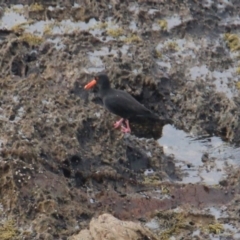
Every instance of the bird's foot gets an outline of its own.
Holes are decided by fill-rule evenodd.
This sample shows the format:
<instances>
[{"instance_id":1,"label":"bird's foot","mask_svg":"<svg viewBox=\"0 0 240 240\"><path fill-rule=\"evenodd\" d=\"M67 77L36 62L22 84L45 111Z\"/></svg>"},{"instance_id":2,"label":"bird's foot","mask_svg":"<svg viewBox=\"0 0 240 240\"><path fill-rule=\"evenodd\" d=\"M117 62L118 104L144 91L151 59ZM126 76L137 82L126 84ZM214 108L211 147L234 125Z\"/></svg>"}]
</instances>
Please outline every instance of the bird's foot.
<instances>
[{"instance_id":1,"label":"bird's foot","mask_svg":"<svg viewBox=\"0 0 240 240\"><path fill-rule=\"evenodd\" d=\"M131 133L130 124L129 126L129 122L130 121L126 120L125 121L127 127L121 126L121 131L124 133Z\"/></svg>"},{"instance_id":2,"label":"bird's foot","mask_svg":"<svg viewBox=\"0 0 240 240\"><path fill-rule=\"evenodd\" d=\"M128 128L121 126L121 131L124 133L131 133L131 129L129 128Z\"/></svg>"},{"instance_id":3,"label":"bird's foot","mask_svg":"<svg viewBox=\"0 0 240 240\"><path fill-rule=\"evenodd\" d=\"M122 123L124 120L122 117L120 120L114 123L114 128L116 128L120 127Z\"/></svg>"}]
</instances>

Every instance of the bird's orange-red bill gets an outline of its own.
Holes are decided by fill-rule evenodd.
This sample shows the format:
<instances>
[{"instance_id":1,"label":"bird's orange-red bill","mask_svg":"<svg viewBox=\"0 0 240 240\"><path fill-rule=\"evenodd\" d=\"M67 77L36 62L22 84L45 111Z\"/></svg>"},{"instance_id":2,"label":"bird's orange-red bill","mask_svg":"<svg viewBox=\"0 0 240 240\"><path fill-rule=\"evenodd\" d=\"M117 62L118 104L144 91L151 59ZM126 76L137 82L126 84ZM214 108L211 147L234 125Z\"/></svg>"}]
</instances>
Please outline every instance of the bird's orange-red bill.
<instances>
[{"instance_id":1,"label":"bird's orange-red bill","mask_svg":"<svg viewBox=\"0 0 240 240\"><path fill-rule=\"evenodd\" d=\"M95 79L92 80L87 84L84 86L84 89L89 89L96 85L96 83L97 83Z\"/></svg>"}]
</instances>

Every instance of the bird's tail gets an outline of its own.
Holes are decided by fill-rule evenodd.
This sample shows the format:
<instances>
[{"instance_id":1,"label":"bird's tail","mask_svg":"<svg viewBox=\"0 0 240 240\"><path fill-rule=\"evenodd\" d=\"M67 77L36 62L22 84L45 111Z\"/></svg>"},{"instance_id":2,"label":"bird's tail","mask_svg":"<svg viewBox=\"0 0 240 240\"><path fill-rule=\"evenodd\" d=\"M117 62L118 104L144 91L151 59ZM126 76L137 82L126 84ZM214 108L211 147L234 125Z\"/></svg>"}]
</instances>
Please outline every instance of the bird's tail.
<instances>
[{"instance_id":1,"label":"bird's tail","mask_svg":"<svg viewBox=\"0 0 240 240\"><path fill-rule=\"evenodd\" d=\"M158 122L164 125L167 124L173 124L173 122L170 118L166 118L160 117L154 113L152 112L150 112L147 118L148 118L149 121L154 122Z\"/></svg>"}]
</instances>

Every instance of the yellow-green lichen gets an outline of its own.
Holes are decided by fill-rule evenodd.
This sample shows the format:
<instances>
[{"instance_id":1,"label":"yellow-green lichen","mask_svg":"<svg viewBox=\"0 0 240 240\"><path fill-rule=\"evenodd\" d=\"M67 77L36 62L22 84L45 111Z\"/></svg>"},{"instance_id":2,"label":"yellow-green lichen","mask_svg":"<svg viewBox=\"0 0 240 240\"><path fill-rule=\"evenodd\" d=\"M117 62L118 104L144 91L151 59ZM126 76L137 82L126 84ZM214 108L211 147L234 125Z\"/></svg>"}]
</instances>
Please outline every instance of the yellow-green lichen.
<instances>
[{"instance_id":1,"label":"yellow-green lichen","mask_svg":"<svg viewBox=\"0 0 240 240\"><path fill-rule=\"evenodd\" d=\"M48 35L51 34L53 26L53 24L46 24L44 27L43 33L44 35Z\"/></svg>"},{"instance_id":2,"label":"yellow-green lichen","mask_svg":"<svg viewBox=\"0 0 240 240\"><path fill-rule=\"evenodd\" d=\"M11 29L12 31L16 33L20 33L24 32L25 28L26 27L22 24L16 24L18 25L14 25Z\"/></svg>"},{"instance_id":3,"label":"yellow-green lichen","mask_svg":"<svg viewBox=\"0 0 240 240\"><path fill-rule=\"evenodd\" d=\"M236 84L236 88L240 90L240 82L239 80Z\"/></svg>"},{"instance_id":4,"label":"yellow-green lichen","mask_svg":"<svg viewBox=\"0 0 240 240\"><path fill-rule=\"evenodd\" d=\"M29 8L30 11L35 12L39 12L44 10L44 9L43 5L42 5L38 3L33 3L35 4L31 4Z\"/></svg>"},{"instance_id":5,"label":"yellow-green lichen","mask_svg":"<svg viewBox=\"0 0 240 240\"><path fill-rule=\"evenodd\" d=\"M239 76L240 74L240 65L238 68L237 66L236 72Z\"/></svg>"},{"instance_id":6,"label":"yellow-green lichen","mask_svg":"<svg viewBox=\"0 0 240 240\"><path fill-rule=\"evenodd\" d=\"M166 31L168 27L168 24L166 20L159 20L158 23L160 26L162 30Z\"/></svg>"},{"instance_id":7,"label":"yellow-green lichen","mask_svg":"<svg viewBox=\"0 0 240 240\"><path fill-rule=\"evenodd\" d=\"M160 51L161 50L156 50L155 54L156 52L156 55L157 58L162 58L163 55L162 54Z\"/></svg>"},{"instance_id":8,"label":"yellow-green lichen","mask_svg":"<svg viewBox=\"0 0 240 240\"><path fill-rule=\"evenodd\" d=\"M168 211L165 211L161 212L157 212L155 216L158 218L160 223L165 229L161 234L159 239L166 240L173 236L175 236L180 233L183 233L184 230L191 231L197 227L199 229L203 232L210 234L211 233L215 234L219 234L223 232L224 231L224 227L220 223L216 222L214 222L214 217L210 215L198 214L194 214L187 212L189 211L176 212ZM193 225L189 224L190 222L194 222L195 224Z\"/></svg>"},{"instance_id":9,"label":"yellow-green lichen","mask_svg":"<svg viewBox=\"0 0 240 240\"><path fill-rule=\"evenodd\" d=\"M16 13L23 14L25 10L25 8L23 7L17 7L13 5L11 9L13 10L11 11L14 11Z\"/></svg>"},{"instance_id":10,"label":"yellow-green lichen","mask_svg":"<svg viewBox=\"0 0 240 240\"><path fill-rule=\"evenodd\" d=\"M106 29L108 27L108 23L106 22L101 22L94 25L94 26L90 28L90 30L97 29Z\"/></svg>"},{"instance_id":11,"label":"yellow-green lichen","mask_svg":"<svg viewBox=\"0 0 240 240\"><path fill-rule=\"evenodd\" d=\"M24 33L23 35L19 37L20 40L25 41L31 45L38 45L42 43L43 42L43 38L39 36L33 35L35 34L28 33Z\"/></svg>"},{"instance_id":12,"label":"yellow-green lichen","mask_svg":"<svg viewBox=\"0 0 240 240\"><path fill-rule=\"evenodd\" d=\"M171 237L177 234L181 231L182 228L185 228L186 225L184 219L185 219L185 215L182 213L173 213L167 212L165 213L161 212L163 213L158 213L157 215L159 219L164 219L165 222L168 229L167 229L161 233L160 238L162 240L167 240Z\"/></svg>"},{"instance_id":13,"label":"yellow-green lichen","mask_svg":"<svg viewBox=\"0 0 240 240\"><path fill-rule=\"evenodd\" d=\"M10 220L6 222L1 226L0 227L0 239L3 240L10 240L14 238L17 234L17 231L14 225L14 222L11 220Z\"/></svg>"},{"instance_id":14,"label":"yellow-green lichen","mask_svg":"<svg viewBox=\"0 0 240 240\"><path fill-rule=\"evenodd\" d=\"M74 31L74 27L69 25L68 26L64 26L64 33L68 34ZM75 29L76 31L80 30L80 26L78 29Z\"/></svg>"},{"instance_id":15,"label":"yellow-green lichen","mask_svg":"<svg viewBox=\"0 0 240 240\"><path fill-rule=\"evenodd\" d=\"M171 50L175 50L175 51L179 50L178 45L177 43L172 41L173 42L168 42L165 46L166 49Z\"/></svg>"},{"instance_id":16,"label":"yellow-green lichen","mask_svg":"<svg viewBox=\"0 0 240 240\"><path fill-rule=\"evenodd\" d=\"M161 186L161 193L164 194L169 194L170 192L170 190L165 186Z\"/></svg>"},{"instance_id":17,"label":"yellow-green lichen","mask_svg":"<svg viewBox=\"0 0 240 240\"><path fill-rule=\"evenodd\" d=\"M155 185L159 185L160 181L158 177L154 175L152 176L145 176L143 182L143 184L148 185L153 185L151 186Z\"/></svg>"},{"instance_id":18,"label":"yellow-green lichen","mask_svg":"<svg viewBox=\"0 0 240 240\"><path fill-rule=\"evenodd\" d=\"M135 43L140 42L143 40L137 35L135 34L131 36L124 39L124 42L129 43L137 42Z\"/></svg>"},{"instance_id":19,"label":"yellow-green lichen","mask_svg":"<svg viewBox=\"0 0 240 240\"><path fill-rule=\"evenodd\" d=\"M19 33L24 31L26 27L34 23L35 22L31 20L23 23L22 23L14 25L11 29L13 32Z\"/></svg>"},{"instance_id":20,"label":"yellow-green lichen","mask_svg":"<svg viewBox=\"0 0 240 240\"><path fill-rule=\"evenodd\" d=\"M114 29L112 28L111 28L107 30L107 34L111 36L116 38L122 35L123 35L123 29L118 27Z\"/></svg>"},{"instance_id":21,"label":"yellow-green lichen","mask_svg":"<svg viewBox=\"0 0 240 240\"><path fill-rule=\"evenodd\" d=\"M239 51L240 49L240 40L238 35L237 34L233 34L228 33L224 34L224 39L227 43L228 46L232 52Z\"/></svg>"},{"instance_id":22,"label":"yellow-green lichen","mask_svg":"<svg viewBox=\"0 0 240 240\"><path fill-rule=\"evenodd\" d=\"M208 229L209 233L218 234L222 233L224 230L224 229L223 225L219 223L214 223L216 224L210 224L208 227Z\"/></svg>"}]
</instances>

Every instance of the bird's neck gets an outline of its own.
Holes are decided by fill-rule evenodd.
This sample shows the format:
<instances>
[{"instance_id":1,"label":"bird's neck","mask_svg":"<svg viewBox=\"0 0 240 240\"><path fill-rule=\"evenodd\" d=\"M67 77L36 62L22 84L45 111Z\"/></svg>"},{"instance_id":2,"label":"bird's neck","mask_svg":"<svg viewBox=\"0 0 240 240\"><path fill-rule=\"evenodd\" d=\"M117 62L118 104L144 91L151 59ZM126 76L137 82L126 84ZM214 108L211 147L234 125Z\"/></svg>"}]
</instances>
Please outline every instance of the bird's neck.
<instances>
[{"instance_id":1,"label":"bird's neck","mask_svg":"<svg viewBox=\"0 0 240 240\"><path fill-rule=\"evenodd\" d=\"M110 83L108 82L105 83L100 86L100 94L102 98L107 94L107 92L111 90Z\"/></svg>"}]
</instances>

